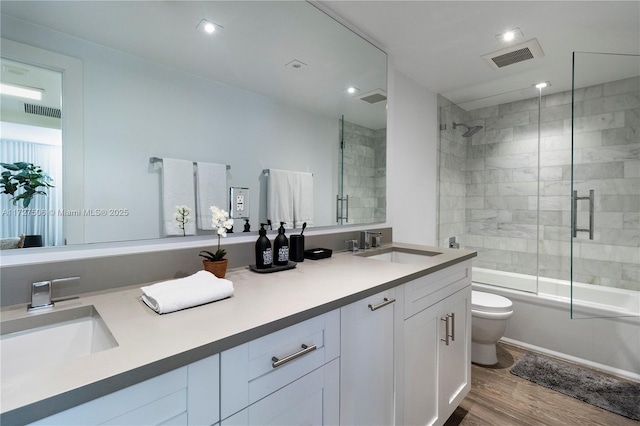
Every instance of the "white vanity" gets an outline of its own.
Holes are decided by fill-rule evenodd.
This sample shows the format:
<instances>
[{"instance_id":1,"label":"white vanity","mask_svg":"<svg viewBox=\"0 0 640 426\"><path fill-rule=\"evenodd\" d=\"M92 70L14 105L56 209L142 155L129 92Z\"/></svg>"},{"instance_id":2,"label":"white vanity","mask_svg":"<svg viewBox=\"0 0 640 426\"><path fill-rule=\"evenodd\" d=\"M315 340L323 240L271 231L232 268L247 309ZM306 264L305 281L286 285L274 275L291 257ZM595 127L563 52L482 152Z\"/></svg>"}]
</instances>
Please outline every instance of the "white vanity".
<instances>
[{"instance_id":1,"label":"white vanity","mask_svg":"<svg viewBox=\"0 0 640 426\"><path fill-rule=\"evenodd\" d=\"M2 380L2 422L9 424L156 424L160 425L367 424L443 424L470 389L470 335L471 259L475 252L399 244L391 244L363 253L371 256L391 251L401 254L368 259L361 254L339 253L327 260L301 262L295 269L271 274L256 274L243 267L229 272L228 277L235 284L235 297L203 306L164 315L154 313L139 301L139 287L83 296L78 300L59 303L54 310L62 310L93 305L117 341L118 346L50 367L13 375ZM17 307L3 311L3 321L25 317L27 311Z\"/></svg>"}]
</instances>

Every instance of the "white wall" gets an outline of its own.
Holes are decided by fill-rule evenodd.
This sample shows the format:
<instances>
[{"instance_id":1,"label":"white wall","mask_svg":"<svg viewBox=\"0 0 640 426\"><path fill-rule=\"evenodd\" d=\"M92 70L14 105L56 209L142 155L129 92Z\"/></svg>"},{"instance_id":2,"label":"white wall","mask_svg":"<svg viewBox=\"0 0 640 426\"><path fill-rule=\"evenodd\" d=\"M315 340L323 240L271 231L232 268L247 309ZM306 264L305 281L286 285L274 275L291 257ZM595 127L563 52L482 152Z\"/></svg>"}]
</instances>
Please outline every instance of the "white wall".
<instances>
[{"instance_id":1,"label":"white wall","mask_svg":"<svg viewBox=\"0 0 640 426\"><path fill-rule=\"evenodd\" d=\"M437 155L438 137L437 114L437 95L395 69L390 57L388 113L387 166L387 223L393 227L394 241L419 244L437 245L436 237L437 217Z\"/></svg>"}]
</instances>

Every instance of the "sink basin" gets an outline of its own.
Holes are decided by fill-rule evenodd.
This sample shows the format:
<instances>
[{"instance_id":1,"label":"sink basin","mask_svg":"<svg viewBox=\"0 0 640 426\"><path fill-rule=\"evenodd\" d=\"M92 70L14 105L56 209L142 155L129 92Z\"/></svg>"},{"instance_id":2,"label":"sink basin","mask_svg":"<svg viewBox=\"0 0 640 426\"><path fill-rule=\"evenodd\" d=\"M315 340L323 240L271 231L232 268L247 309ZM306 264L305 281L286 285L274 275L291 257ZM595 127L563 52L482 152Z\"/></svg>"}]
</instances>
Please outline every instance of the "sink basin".
<instances>
[{"instance_id":1,"label":"sink basin","mask_svg":"<svg viewBox=\"0 0 640 426\"><path fill-rule=\"evenodd\" d=\"M411 264L423 262L431 257L442 254L438 252L412 250L408 249L392 248L393 249L388 249L382 252L376 252L369 254L365 252L362 256L370 259L388 262L404 264Z\"/></svg>"},{"instance_id":2,"label":"sink basin","mask_svg":"<svg viewBox=\"0 0 640 426\"><path fill-rule=\"evenodd\" d=\"M93 305L35 315L18 319L1 322L0 350L2 377L4 378L22 373L36 368L49 367L88 355L118 346L117 342Z\"/></svg>"}]
</instances>

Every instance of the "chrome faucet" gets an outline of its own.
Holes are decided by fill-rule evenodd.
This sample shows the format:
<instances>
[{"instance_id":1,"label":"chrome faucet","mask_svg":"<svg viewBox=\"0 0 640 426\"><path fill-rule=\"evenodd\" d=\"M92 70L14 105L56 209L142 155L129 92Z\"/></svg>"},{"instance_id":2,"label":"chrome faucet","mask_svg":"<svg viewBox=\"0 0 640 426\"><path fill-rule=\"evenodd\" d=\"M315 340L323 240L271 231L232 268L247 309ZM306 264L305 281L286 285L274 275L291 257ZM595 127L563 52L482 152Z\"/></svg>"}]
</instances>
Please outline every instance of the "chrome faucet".
<instances>
[{"instance_id":1,"label":"chrome faucet","mask_svg":"<svg viewBox=\"0 0 640 426\"><path fill-rule=\"evenodd\" d=\"M32 283L31 290L31 302L28 306L27 310L30 311L38 310L48 308L52 308L54 305L54 301L51 296L52 290L52 285L57 283L77 280L81 277L71 277L59 279L43 281ZM78 297L72 297L68 298L55 300L58 301L67 300L76 298Z\"/></svg>"},{"instance_id":2,"label":"chrome faucet","mask_svg":"<svg viewBox=\"0 0 640 426\"><path fill-rule=\"evenodd\" d=\"M364 251L368 248L375 247L379 247L381 244L382 232L366 231L360 231L360 246Z\"/></svg>"},{"instance_id":3,"label":"chrome faucet","mask_svg":"<svg viewBox=\"0 0 640 426\"><path fill-rule=\"evenodd\" d=\"M358 251L359 245L358 246L358 241L354 239L350 240L343 241L349 245L348 248L349 251L354 252Z\"/></svg>"}]
</instances>

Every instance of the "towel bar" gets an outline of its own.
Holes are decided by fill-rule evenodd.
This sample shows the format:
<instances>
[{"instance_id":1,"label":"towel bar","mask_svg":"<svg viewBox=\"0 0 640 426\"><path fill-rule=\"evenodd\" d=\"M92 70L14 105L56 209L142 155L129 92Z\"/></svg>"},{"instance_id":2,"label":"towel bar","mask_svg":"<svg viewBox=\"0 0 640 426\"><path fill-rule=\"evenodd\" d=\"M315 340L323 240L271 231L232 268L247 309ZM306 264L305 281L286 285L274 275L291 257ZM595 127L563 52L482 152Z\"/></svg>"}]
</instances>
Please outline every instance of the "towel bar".
<instances>
[{"instance_id":1,"label":"towel bar","mask_svg":"<svg viewBox=\"0 0 640 426\"><path fill-rule=\"evenodd\" d=\"M154 157L150 157L150 163L155 163L162 162L163 160L162 158ZM226 170L230 170L231 168L231 166L230 165L226 165ZM194 161L193 164L197 166L197 162Z\"/></svg>"}]
</instances>

